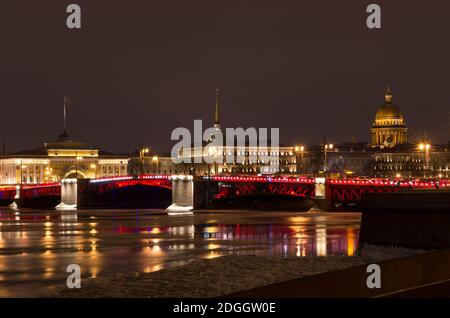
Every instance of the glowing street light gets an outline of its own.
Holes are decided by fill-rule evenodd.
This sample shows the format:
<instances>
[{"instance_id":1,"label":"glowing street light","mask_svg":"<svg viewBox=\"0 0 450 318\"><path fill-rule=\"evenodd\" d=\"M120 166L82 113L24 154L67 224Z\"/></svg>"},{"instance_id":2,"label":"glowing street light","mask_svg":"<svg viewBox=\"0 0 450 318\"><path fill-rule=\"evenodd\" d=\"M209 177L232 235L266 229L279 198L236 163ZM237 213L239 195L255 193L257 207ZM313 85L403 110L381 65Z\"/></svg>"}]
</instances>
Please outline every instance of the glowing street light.
<instances>
[{"instance_id":1,"label":"glowing street light","mask_svg":"<svg viewBox=\"0 0 450 318\"><path fill-rule=\"evenodd\" d=\"M150 149L148 148L142 148L141 150L140 148L139 155L141 165L141 169L140 174L143 175L144 171L144 166L145 154L148 153L149 153Z\"/></svg>"},{"instance_id":2,"label":"glowing street light","mask_svg":"<svg viewBox=\"0 0 450 318\"><path fill-rule=\"evenodd\" d=\"M324 143L323 147L324 153L324 162L323 167L324 175L326 174L327 170L327 152L328 150L332 150L334 147L334 145L332 144L327 144L326 141L326 137L324 137Z\"/></svg>"},{"instance_id":3,"label":"glowing street light","mask_svg":"<svg viewBox=\"0 0 450 318\"><path fill-rule=\"evenodd\" d=\"M429 151L431 147L431 145L427 143L420 143L418 147L419 150L421 151L425 151L425 162L423 167L424 173L424 177L426 177L426 173L429 169Z\"/></svg>"},{"instance_id":4,"label":"glowing street light","mask_svg":"<svg viewBox=\"0 0 450 318\"><path fill-rule=\"evenodd\" d=\"M304 155L305 147L302 145L298 145L294 147L294 151L297 153L300 153L300 168L301 172L303 172L304 160Z\"/></svg>"}]
</instances>

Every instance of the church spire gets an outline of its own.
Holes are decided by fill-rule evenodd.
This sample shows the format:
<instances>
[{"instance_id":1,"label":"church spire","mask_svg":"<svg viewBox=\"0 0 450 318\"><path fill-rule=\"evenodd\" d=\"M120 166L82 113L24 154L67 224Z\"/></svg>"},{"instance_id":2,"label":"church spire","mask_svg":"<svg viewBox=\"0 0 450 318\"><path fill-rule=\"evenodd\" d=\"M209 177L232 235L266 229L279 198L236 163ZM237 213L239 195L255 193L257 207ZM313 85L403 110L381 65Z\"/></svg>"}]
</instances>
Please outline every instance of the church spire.
<instances>
[{"instance_id":1,"label":"church spire","mask_svg":"<svg viewBox=\"0 0 450 318\"><path fill-rule=\"evenodd\" d=\"M216 85L216 96L215 113L215 120L214 127L219 128L220 128L221 123L220 122L220 97L218 85Z\"/></svg>"},{"instance_id":2,"label":"church spire","mask_svg":"<svg viewBox=\"0 0 450 318\"><path fill-rule=\"evenodd\" d=\"M385 96L385 99L386 103L391 103L392 101L392 95L390 86L388 86L387 89Z\"/></svg>"}]
</instances>

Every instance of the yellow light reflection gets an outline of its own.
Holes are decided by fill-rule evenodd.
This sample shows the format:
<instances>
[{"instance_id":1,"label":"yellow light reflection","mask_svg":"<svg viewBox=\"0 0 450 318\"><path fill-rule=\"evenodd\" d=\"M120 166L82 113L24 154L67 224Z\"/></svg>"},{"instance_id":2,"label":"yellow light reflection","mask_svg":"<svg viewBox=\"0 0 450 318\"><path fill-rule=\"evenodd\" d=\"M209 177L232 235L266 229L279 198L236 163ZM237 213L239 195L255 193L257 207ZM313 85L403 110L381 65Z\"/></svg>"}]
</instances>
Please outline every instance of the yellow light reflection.
<instances>
[{"instance_id":1,"label":"yellow light reflection","mask_svg":"<svg viewBox=\"0 0 450 318\"><path fill-rule=\"evenodd\" d=\"M317 256L327 256L327 248L326 233L326 229L324 228L316 228L316 252Z\"/></svg>"},{"instance_id":2,"label":"yellow light reflection","mask_svg":"<svg viewBox=\"0 0 450 318\"><path fill-rule=\"evenodd\" d=\"M210 250L214 250L220 248L220 245L211 243L207 245L207 249Z\"/></svg>"},{"instance_id":3,"label":"yellow light reflection","mask_svg":"<svg viewBox=\"0 0 450 318\"><path fill-rule=\"evenodd\" d=\"M98 274L99 270L99 268L94 266L90 268L91 276L92 278L96 278Z\"/></svg>"},{"instance_id":4,"label":"yellow light reflection","mask_svg":"<svg viewBox=\"0 0 450 318\"><path fill-rule=\"evenodd\" d=\"M156 265L152 267L152 271L158 271L162 269L162 266L160 265Z\"/></svg>"},{"instance_id":5,"label":"yellow light reflection","mask_svg":"<svg viewBox=\"0 0 450 318\"><path fill-rule=\"evenodd\" d=\"M52 240L52 232L50 230L46 230L45 232L44 239L45 241L49 241Z\"/></svg>"},{"instance_id":6,"label":"yellow light reflection","mask_svg":"<svg viewBox=\"0 0 450 318\"><path fill-rule=\"evenodd\" d=\"M310 221L310 218L308 217L298 216L294 216L296 217L290 217L288 218L289 222L294 223L306 223Z\"/></svg>"},{"instance_id":7,"label":"yellow light reflection","mask_svg":"<svg viewBox=\"0 0 450 318\"><path fill-rule=\"evenodd\" d=\"M46 268L45 270L44 277L48 279L49 278L51 278L54 274L54 270L55 272L54 268Z\"/></svg>"},{"instance_id":8,"label":"yellow light reflection","mask_svg":"<svg viewBox=\"0 0 450 318\"><path fill-rule=\"evenodd\" d=\"M215 226L207 226L209 227L205 227L204 232L209 233L218 233L219 231L219 227Z\"/></svg>"},{"instance_id":9,"label":"yellow light reflection","mask_svg":"<svg viewBox=\"0 0 450 318\"><path fill-rule=\"evenodd\" d=\"M355 236L356 236L353 229L348 229L347 232L347 252L348 256L353 256L355 252L355 244L356 240Z\"/></svg>"},{"instance_id":10,"label":"yellow light reflection","mask_svg":"<svg viewBox=\"0 0 450 318\"><path fill-rule=\"evenodd\" d=\"M212 251L203 257L206 259L211 259L215 258L223 256L222 255L213 251Z\"/></svg>"},{"instance_id":11,"label":"yellow light reflection","mask_svg":"<svg viewBox=\"0 0 450 318\"><path fill-rule=\"evenodd\" d=\"M159 234L161 232L159 228L156 227L152 229L150 233L155 234Z\"/></svg>"}]
</instances>

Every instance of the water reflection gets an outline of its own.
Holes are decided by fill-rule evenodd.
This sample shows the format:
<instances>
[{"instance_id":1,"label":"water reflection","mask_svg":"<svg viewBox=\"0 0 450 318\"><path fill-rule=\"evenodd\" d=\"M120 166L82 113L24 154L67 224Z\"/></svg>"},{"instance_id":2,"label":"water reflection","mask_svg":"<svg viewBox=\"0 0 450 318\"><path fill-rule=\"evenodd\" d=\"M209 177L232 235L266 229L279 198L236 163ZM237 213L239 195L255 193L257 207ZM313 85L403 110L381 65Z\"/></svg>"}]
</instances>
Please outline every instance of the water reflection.
<instances>
[{"instance_id":1,"label":"water reflection","mask_svg":"<svg viewBox=\"0 0 450 318\"><path fill-rule=\"evenodd\" d=\"M24 211L16 212L6 209L0 209L0 292L0 296L19 296L26 295L35 287L59 284L64 284L66 276L65 267L70 264L80 264L83 277L93 277L119 272L141 271L149 272L172 266L179 266L196 259L209 259L229 254L286 257L295 257L345 255L352 256L356 250L359 230L359 214L332 214L324 215L272 212L260 212L206 213L174 217L168 216L160 211L132 211L114 210L78 211Z\"/></svg>"}]
</instances>

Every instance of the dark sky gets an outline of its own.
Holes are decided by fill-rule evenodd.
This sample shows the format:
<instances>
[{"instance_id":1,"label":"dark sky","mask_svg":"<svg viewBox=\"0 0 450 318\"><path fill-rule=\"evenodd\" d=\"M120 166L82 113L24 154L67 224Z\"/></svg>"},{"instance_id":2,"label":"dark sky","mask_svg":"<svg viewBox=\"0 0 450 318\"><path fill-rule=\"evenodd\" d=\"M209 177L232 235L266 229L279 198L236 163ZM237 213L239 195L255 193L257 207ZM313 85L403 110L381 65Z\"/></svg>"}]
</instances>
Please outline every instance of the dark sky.
<instances>
[{"instance_id":1,"label":"dark sky","mask_svg":"<svg viewBox=\"0 0 450 318\"><path fill-rule=\"evenodd\" d=\"M450 128L450 1L391 1L251 0L176 0L145 1L17 0L2 2L0 9L0 96L1 114L0 137L6 140L8 152L35 147L56 137L62 131L62 107L64 94L73 96L76 101L69 111L68 129L78 139L111 151L132 151L141 141L159 151L169 151L171 147L170 134L175 127L192 127L194 119L205 119L205 124L212 125L216 82L221 86L223 127L279 127L282 143L319 142L324 134L332 142L349 141L354 135L358 140L369 141L369 129L377 107L382 103L386 85L392 86L395 101L406 117L411 140L426 134L436 142L448 142ZM369 30L366 26L366 5L377 2L382 8L382 30ZM66 29L66 5L76 3L82 7L82 30Z\"/></svg>"}]
</instances>

